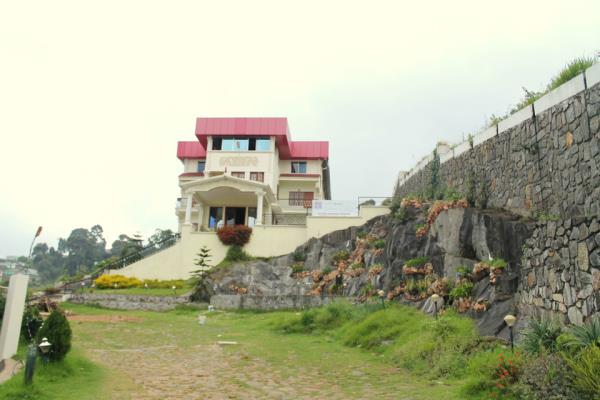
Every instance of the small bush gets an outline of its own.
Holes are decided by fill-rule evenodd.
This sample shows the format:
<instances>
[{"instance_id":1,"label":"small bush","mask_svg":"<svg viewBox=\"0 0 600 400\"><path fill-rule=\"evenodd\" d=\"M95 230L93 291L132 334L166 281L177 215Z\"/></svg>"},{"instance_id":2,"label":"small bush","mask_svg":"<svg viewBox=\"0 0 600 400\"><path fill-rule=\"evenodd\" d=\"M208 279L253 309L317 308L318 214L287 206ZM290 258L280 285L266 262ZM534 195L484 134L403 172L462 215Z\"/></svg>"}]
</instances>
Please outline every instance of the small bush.
<instances>
[{"instance_id":1,"label":"small bush","mask_svg":"<svg viewBox=\"0 0 600 400\"><path fill-rule=\"evenodd\" d=\"M548 87L548 90L552 90L572 79L576 76L584 72L584 71L595 63L595 59L590 57L578 57L568 63L551 81Z\"/></svg>"},{"instance_id":2,"label":"small bush","mask_svg":"<svg viewBox=\"0 0 600 400\"><path fill-rule=\"evenodd\" d=\"M360 262L356 263L354 263L350 265L350 269L354 270L361 269L365 268L365 267L364 263Z\"/></svg>"},{"instance_id":3,"label":"small bush","mask_svg":"<svg viewBox=\"0 0 600 400\"><path fill-rule=\"evenodd\" d=\"M350 256L348 251L346 250L340 250L335 253L334 254L332 260L334 263L338 263L343 261L347 261L349 257Z\"/></svg>"},{"instance_id":4,"label":"small bush","mask_svg":"<svg viewBox=\"0 0 600 400\"><path fill-rule=\"evenodd\" d=\"M574 344L580 347L598 346L600 347L600 317L594 317L586 324L582 326L571 326L570 332L573 338L573 344Z\"/></svg>"},{"instance_id":5,"label":"small bush","mask_svg":"<svg viewBox=\"0 0 600 400\"><path fill-rule=\"evenodd\" d=\"M500 258L494 258L493 260L486 262L490 267L492 269L503 269L507 267L508 263L504 260Z\"/></svg>"},{"instance_id":6,"label":"small bush","mask_svg":"<svg viewBox=\"0 0 600 400\"><path fill-rule=\"evenodd\" d=\"M423 266L427 263L428 263L430 258L422 256L424 257L419 257L411 259L410 259L404 264L408 267L419 267Z\"/></svg>"},{"instance_id":7,"label":"small bush","mask_svg":"<svg viewBox=\"0 0 600 400\"><path fill-rule=\"evenodd\" d=\"M376 249L381 249L385 248L386 242L384 239L376 239L378 240L374 240L371 244L372 247Z\"/></svg>"},{"instance_id":8,"label":"small bush","mask_svg":"<svg viewBox=\"0 0 600 400\"><path fill-rule=\"evenodd\" d=\"M332 268L329 266L325 266L327 267L324 267L322 271L323 275L326 275L332 272Z\"/></svg>"},{"instance_id":9,"label":"small bush","mask_svg":"<svg viewBox=\"0 0 600 400\"><path fill-rule=\"evenodd\" d=\"M529 321L529 325L522 333L522 338L521 343L523 348L527 353L536 355L545 352L552 353L557 351L557 339L561 333L561 328L559 324L552 320L534 318Z\"/></svg>"},{"instance_id":10,"label":"small bush","mask_svg":"<svg viewBox=\"0 0 600 400\"><path fill-rule=\"evenodd\" d=\"M292 256L294 262L304 262L306 259L306 254L303 252L299 250L295 250Z\"/></svg>"},{"instance_id":11,"label":"small bush","mask_svg":"<svg viewBox=\"0 0 600 400\"><path fill-rule=\"evenodd\" d=\"M594 399L600 399L600 348L596 346L589 346L582 351L579 357L575 358L567 358L567 361L573 370L574 374L574 385L576 389Z\"/></svg>"},{"instance_id":12,"label":"small bush","mask_svg":"<svg viewBox=\"0 0 600 400\"><path fill-rule=\"evenodd\" d=\"M305 270L304 265L303 263L295 263L291 266L292 272L294 274L303 272Z\"/></svg>"},{"instance_id":13,"label":"small bush","mask_svg":"<svg viewBox=\"0 0 600 400\"><path fill-rule=\"evenodd\" d=\"M72 331L66 317L58 308L51 313L38 332L37 337L37 342L40 343L44 337L51 343L50 351L48 353L48 359L52 361L59 361L63 359L70 350L71 346Z\"/></svg>"},{"instance_id":14,"label":"small bush","mask_svg":"<svg viewBox=\"0 0 600 400\"><path fill-rule=\"evenodd\" d=\"M242 225L227 225L222 227L217 230L217 234L221 242L226 245L230 245L243 246L249 242L252 231L252 228Z\"/></svg>"},{"instance_id":15,"label":"small bush","mask_svg":"<svg viewBox=\"0 0 600 400\"><path fill-rule=\"evenodd\" d=\"M522 396L520 397L538 399L572 399L577 398L573 384L574 376L572 370L561 356L557 354L545 354L536 358L529 360L524 367L519 382L522 386L521 390Z\"/></svg>"},{"instance_id":16,"label":"small bush","mask_svg":"<svg viewBox=\"0 0 600 400\"><path fill-rule=\"evenodd\" d=\"M362 239L366 237L367 236L367 232L362 230L360 230L356 233L356 237L360 239Z\"/></svg>"},{"instance_id":17,"label":"small bush","mask_svg":"<svg viewBox=\"0 0 600 400\"><path fill-rule=\"evenodd\" d=\"M457 267L457 273L462 276L465 277L469 276L471 274L472 270L471 268L464 266L461 266Z\"/></svg>"},{"instance_id":18,"label":"small bush","mask_svg":"<svg viewBox=\"0 0 600 400\"><path fill-rule=\"evenodd\" d=\"M97 278L94 282L96 288L101 289L108 289L117 288L121 289L138 287L142 287L142 281L134 277L128 277L121 275L108 275L104 274Z\"/></svg>"},{"instance_id":19,"label":"small bush","mask_svg":"<svg viewBox=\"0 0 600 400\"><path fill-rule=\"evenodd\" d=\"M470 281L466 281L464 282L459 283L450 291L449 295L452 300L455 300L459 298L469 298L471 294L473 287L473 283L469 282Z\"/></svg>"},{"instance_id":20,"label":"small bush","mask_svg":"<svg viewBox=\"0 0 600 400\"><path fill-rule=\"evenodd\" d=\"M253 258L245 252L240 245L231 245L228 249L224 260L230 262L250 261Z\"/></svg>"}]
</instances>

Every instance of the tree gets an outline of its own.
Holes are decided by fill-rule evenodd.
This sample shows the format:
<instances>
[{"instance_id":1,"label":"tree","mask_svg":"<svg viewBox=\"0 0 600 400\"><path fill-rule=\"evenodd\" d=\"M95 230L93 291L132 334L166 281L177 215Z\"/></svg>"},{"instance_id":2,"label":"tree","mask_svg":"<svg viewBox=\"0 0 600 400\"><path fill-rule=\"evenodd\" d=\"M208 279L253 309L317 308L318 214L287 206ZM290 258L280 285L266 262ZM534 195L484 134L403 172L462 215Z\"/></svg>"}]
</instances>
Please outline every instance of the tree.
<instances>
[{"instance_id":1,"label":"tree","mask_svg":"<svg viewBox=\"0 0 600 400\"><path fill-rule=\"evenodd\" d=\"M84 228L80 228L74 229L66 240L61 238L59 241L59 252L66 254L66 259L65 263L66 271L69 275L75 275L76 273L89 271L96 261L102 260L105 256L104 243L102 236L102 229L98 224L92 228L95 232L93 233Z\"/></svg>"},{"instance_id":2,"label":"tree","mask_svg":"<svg viewBox=\"0 0 600 400\"><path fill-rule=\"evenodd\" d=\"M194 291L191 297L191 301L203 301L207 302L210 301L210 297L214 292L211 284L208 279L209 274L213 267L208 263L211 258L210 251L206 246L203 246L197 255L198 259L194 260L194 264L199 268L191 273L195 283Z\"/></svg>"},{"instance_id":3,"label":"tree","mask_svg":"<svg viewBox=\"0 0 600 400\"><path fill-rule=\"evenodd\" d=\"M172 230L168 229L164 230L157 228L154 234L149 237L149 243L153 243L158 245L156 246L159 248L167 247L169 245L168 240L172 238L174 234Z\"/></svg>"},{"instance_id":4,"label":"tree","mask_svg":"<svg viewBox=\"0 0 600 400\"><path fill-rule=\"evenodd\" d=\"M120 234L117 240L113 241L110 251L110 255L116 257L121 257L124 252L124 250L127 246L129 242L129 238L128 236L124 234Z\"/></svg>"}]
</instances>

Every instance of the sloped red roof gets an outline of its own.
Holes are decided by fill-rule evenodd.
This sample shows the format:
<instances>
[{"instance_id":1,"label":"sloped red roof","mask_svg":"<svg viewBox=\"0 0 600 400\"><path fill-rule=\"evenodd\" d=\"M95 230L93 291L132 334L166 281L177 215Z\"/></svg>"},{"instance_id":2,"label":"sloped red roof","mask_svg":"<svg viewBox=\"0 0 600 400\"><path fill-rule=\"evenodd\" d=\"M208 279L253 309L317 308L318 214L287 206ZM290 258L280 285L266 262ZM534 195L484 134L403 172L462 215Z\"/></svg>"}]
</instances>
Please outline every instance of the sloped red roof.
<instances>
[{"instance_id":1,"label":"sloped red roof","mask_svg":"<svg viewBox=\"0 0 600 400\"><path fill-rule=\"evenodd\" d=\"M206 158L207 137L212 136L275 136L280 159L305 159L309 160L320 159L328 159L329 144L325 141L313 141L291 142L290 133L287 118L273 117L275 118L197 118L195 132L198 142L179 142L177 155L179 159L190 158Z\"/></svg>"},{"instance_id":2,"label":"sloped red roof","mask_svg":"<svg viewBox=\"0 0 600 400\"><path fill-rule=\"evenodd\" d=\"M179 141L177 149L177 156L180 160L194 158L206 158L206 151L204 146L200 142L194 141Z\"/></svg>"},{"instance_id":3,"label":"sloped red roof","mask_svg":"<svg viewBox=\"0 0 600 400\"><path fill-rule=\"evenodd\" d=\"M290 142L291 154L291 159L308 159L312 160L317 159L328 159L329 145L328 141L304 141L300 142Z\"/></svg>"}]
</instances>

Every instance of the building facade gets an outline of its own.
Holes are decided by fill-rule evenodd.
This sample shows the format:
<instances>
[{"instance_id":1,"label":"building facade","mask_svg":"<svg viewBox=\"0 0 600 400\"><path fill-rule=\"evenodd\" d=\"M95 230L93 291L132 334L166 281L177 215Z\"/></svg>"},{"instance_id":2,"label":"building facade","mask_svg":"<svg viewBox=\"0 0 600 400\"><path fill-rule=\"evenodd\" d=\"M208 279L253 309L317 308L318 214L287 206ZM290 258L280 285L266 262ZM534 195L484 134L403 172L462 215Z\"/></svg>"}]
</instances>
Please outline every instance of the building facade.
<instances>
[{"instance_id":1,"label":"building facade","mask_svg":"<svg viewBox=\"0 0 600 400\"><path fill-rule=\"evenodd\" d=\"M246 225L252 227L250 242L244 246L245 252L254 257L273 257L288 254L311 238L321 236L333 231L363 224L371 218L390 212L388 207L350 205L351 211L336 208L338 202L331 201L331 187L329 169L329 144L325 141L292 141L286 118L198 118L196 122L195 141L178 142L177 157L182 161L182 171L179 176L180 197L175 208L180 236L175 244L123 268L108 272L145 279L187 279L197 268L194 262L201 247L206 246L211 252L210 264L215 265L224 259L228 249L218 238L216 230L225 225ZM323 211L328 207L331 212L326 215ZM314 213L313 205L321 207Z\"/></svg>"},{"instance_id":2,"label":"building facade","mask_svg":"<svg viewBox=\"0 0 600 400\"><path fill-rule=\"evenodd\" d=\"M213 230L224 225L294 225L305 224L313 200L331 199L328 162L330 145L325 141L291 141L287 118L198 118L196 124L196 141L178 142L177 157L182 161L183 170L179 177L181 196L177 203L176 211L180 232L183 225L191 225L195 231Z\"/></svg>"}]
</instances>

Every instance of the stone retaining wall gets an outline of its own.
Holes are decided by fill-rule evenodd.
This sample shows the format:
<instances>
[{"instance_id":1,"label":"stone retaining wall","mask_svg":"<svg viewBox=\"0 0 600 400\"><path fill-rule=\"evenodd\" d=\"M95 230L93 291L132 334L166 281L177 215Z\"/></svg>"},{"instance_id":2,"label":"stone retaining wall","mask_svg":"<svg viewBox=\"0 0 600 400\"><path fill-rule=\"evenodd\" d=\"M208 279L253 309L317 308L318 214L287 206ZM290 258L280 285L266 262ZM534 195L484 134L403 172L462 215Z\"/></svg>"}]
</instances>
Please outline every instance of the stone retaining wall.
<instances>
[{"instance_id":1,"label":"stone retaining wall","mask_svg":"<svg viewBox=\"0 0 600 400\"><path fill-rule=\"evenodd\" d=\"M174 309L177 305L190 304L189 296L160 296L138 295L114 294L79 293L70 295L69 301L80 304L96 304L104 307L114 309L133 310L164 311Z\"/></svg>"},{"instance_id":2,"label":"stone retaining wall","mask_svg":"<svg viewBox=\"0 0 600 400\"><path fill-rule=\"evenodd\" d=\"M289 309L301 309L321 306L331 302L333 298L315 296L299 295L263 296L255 295L215 295L211 297L211 305L218 309L243 309L266 310Z\"/></svg>"}]
</instances>

